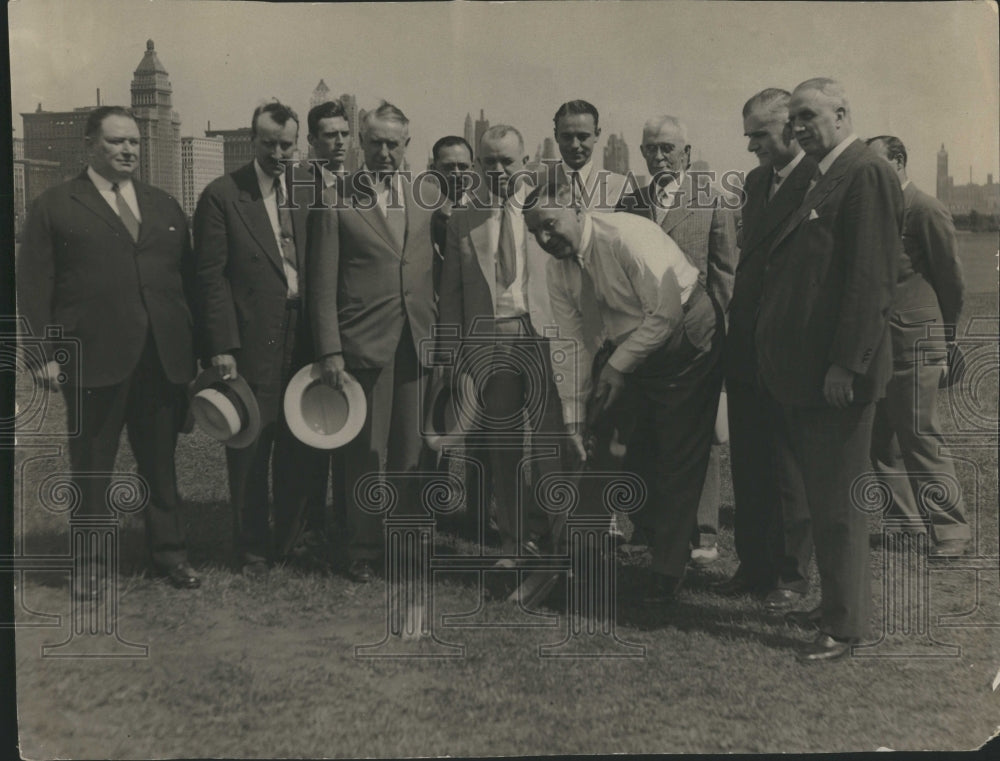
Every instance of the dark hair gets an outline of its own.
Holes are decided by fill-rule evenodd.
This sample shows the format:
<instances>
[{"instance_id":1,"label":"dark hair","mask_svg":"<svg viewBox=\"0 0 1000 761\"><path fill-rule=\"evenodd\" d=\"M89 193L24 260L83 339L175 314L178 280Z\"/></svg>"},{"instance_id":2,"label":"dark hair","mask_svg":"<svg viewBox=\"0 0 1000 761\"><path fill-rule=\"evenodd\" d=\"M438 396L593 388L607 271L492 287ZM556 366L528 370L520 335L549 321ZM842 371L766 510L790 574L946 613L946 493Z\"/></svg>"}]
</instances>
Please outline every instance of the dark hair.
<instances>
[{"instance_id":1,"label":"dark hair","mask_svg":"<svg viewBox=\"0 0 1000 761\"><path fill-rule=\"evenodd\" d=\"M466 140L462 137L450 135L441 138L436 141L432 148L432 156L434 161L437 162L439 152L445 148L460 145L464 146L469 151L470 161L474 159L474 153L472 148Z\"/></svg>"},{"instance_id":2,"label":"dark hair","mask_svg":"<svg viewBox=\"0 0 1000 761\"><path fill-rule=\"evenodd\" d=\"M256 136L256 125L258 117L263 113L267 114L279 125L284 126L289 119L295 121L296 125L299 126L299 120L297 115L293 109L276 100L259 106L254 110L251 123L251 136Z\"/></svg>"},{"instance_id":3,"label":"dark hair","mask_svg":"<svg viewBox=\"0 0 1000 761\"><path fill-rule=\"evenodd\" d=\"M315 136L320 128L320 120L334 118L347 118L346 110L340 100L335 100L331 101L327 101L311 108L307 116L308 133Z\"/></svg>"},{"instance_id":4,"label":"dark hair","mask_svg":"<svg viewBox=\"0 0 1000 761\"><path fill-rule=\"evenodd\" d=\"M110 116L121 116L136 121L135 115L127 108L120 106L100 106L91 111L88 116L85 127L85 136L89 138L96 135L100 132L104 120Z\"/></svg>"},{"instance_id":5,"label":"dark hair","mask_svg":"<svg viewBox=\"0 0 1000 761\"><path fill-rule=\"evenodd\" d=\"M904 145L898 137L887 135L882 135L866 139L866 144L870 146L875 142L882 141L885 145L887 156L891 161L901 157L903 166L906 167L908 158L906 150Z\"/></svg>"},{"instance_id":6,"label":"dark hair","mask_svg":"<svg viewBox=\"0 0 1000 761\"><path fill-rule=\"evenodd\" d=\"M599 125L599 113L595 106L584 100L577 99L566 102L561 105L555 114L554 119L554 125L558 129L558 120L564 116L589 114L593 117L595 128Z\"/></svg>"}]
</instances>

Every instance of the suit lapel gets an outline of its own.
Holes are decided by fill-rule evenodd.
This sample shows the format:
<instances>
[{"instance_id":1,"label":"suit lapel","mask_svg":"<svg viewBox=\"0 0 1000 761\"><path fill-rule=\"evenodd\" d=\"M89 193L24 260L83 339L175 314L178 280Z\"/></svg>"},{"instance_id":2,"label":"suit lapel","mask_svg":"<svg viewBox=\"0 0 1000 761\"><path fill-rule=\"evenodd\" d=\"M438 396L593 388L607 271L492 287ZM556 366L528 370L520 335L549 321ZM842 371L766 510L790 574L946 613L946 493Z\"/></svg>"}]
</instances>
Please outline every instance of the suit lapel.
<instances>
[{"instance_id":1,"label":"suit lapel","mask_svg":"<svg viewBox=\"0 0 1000 761\"><path fill-rule=\"evenodd\" d=\"M270 260L284 280L285 275L280 253L273 229L265 207L254 167L251 164L233 175L240 192L235 208L251 235Z\"/></svg>"},{"instance_id":2,"label":"suit lapel","mask_svg":"<svg viewBox=\"0 0 1000 761\"><path fill-rule=\"evenodd\" d=\"M153 220L156 213L155 205L152 201L151 193L148 186L133 181L141 219L137 245L143 245L151 235L154 227Z\"/></svg>"},{"instance_id":3,"label":"suit lapel","mask_svg":"<svg viewBox=\"0 0 1000 761\"><path fill-rule=\"evenodd\" d=\"M770 173L764 174L761 192L755 195L755 202L764 206L755 217L759 221L745 246L745 250L749 252L776 229L797 207L796 199L802 199L804 190L808 185L815 171L815 163L804 155L796 167L779 187L773 198L765 202L771 179Z\"/></svg>"},{"instance_id":4,"label":"suit lapel","mask_svg":"<svg viewBox=\"0 0 1000 761\"><path fill-rule=\"evenodd\" d=\"M667 210L665 215L661 223L661 227L665 233L669 233L682 221L693 213L689 206L693 204L692 187L692 181L690 175L686 174L683 182L678 192L674 197L675 201L680 201L680 203Z\"/></svg>"},{"instance_id":5,"label":"suit lapel","mask_svg":"<svg viewBox=\"0 0 1000 761\"><path fill-rule=\"evenodd\" d=\"M402 250L389 229L385 216L379 208L373 194L370 200L371 208L367 208L370 199L359 200L358 193L351 191L351 206L359 216L390 248L397 256L402 257ZM349 188L355 188L356 182L349 182ZM374 194L374 188L370 191Z\"/></svg>"},{"instance_id":6,"label":"suit lapel","mask_svg":"<svg viewBox=\"0 0 1000 761\"><path fill-rule=\"evenodd\" d=\"M858 158L864 145L860 140L856 139L854 144L848 147L834 162L827 172L819 178L812 190L807 192L801 204L790 218L788 223L779 234L771 248L773 250L804 221L808 218L811 212L821 205L828 195L839 185Z\"/></svg>"},{"instance_id":7,"label":"suit lapel","mask_svg":"<svg viewBox=\"0 0 1000 761\"><path fill-rule=\"evenodd\" d=\"M130 235L124 224L97 189L85 172L77 180L77 185L72 196L85 207L103 220L117 233L123 233L131 239Z\"/></svg>"},{"instance_id":8,"label":"suit lapel","mask_svg":"<svg viewBox=\"0 0 1000 761\"><path fill-rule=\"evenodd\" d=\"M500 232L500 217L494 215L490 208L479 209L471 208L466 212L470 227L469 234L484 278L488 284L491 295L491 303L496 303L496 253L499 242Z\"/></svg>"}]
</instances>

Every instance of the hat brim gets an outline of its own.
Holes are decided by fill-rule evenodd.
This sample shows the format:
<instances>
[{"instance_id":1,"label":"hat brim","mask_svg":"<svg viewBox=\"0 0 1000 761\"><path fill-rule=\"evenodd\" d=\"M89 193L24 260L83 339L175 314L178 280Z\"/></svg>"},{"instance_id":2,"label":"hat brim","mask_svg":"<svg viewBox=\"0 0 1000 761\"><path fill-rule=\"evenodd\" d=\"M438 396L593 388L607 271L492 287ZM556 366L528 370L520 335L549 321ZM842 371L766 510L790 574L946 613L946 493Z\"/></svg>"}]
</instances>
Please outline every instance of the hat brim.
<instances>
[{"instance_id":1,"label":"hat brim","mask_svg":"<svg viewBox=\"0 0 1000 761\"><path fill-rule=\"evenodd\" d=\"M317 430L305 419L302 404L303 396L308 389L321 381L321 368L318 362L303 367L293 376L286 389L283 400L283 405L286 422L293 435L300 441L314 448L321 449L335 449L343 446L352 441L360 432L367 416L367 404L363 388L353 377L347 374L347 380L340 392L346 401L348 409L346 420L338 430L328 433Z\"/></svg>"},{"instance_id":2,"label":"hat brim","mask_svg":"<svg viewBox=\"0 0 1000 761\"><path fill-rule=\"evenodd\" d=\"M216 383L222 383L228 385L231 390L236 393L247 411L247 424L241 431L226 439L215 439L231 448L244 448L250 445L259 435L261 428L261 417L256 398L243 376L239 376L234 379L223 380L220 368L213 366L202 371L196 378L189 388L189 401L200 391ZM195 420L205 430L198 418L195 407L191 407Z\"/></svg>"}]
</instances>

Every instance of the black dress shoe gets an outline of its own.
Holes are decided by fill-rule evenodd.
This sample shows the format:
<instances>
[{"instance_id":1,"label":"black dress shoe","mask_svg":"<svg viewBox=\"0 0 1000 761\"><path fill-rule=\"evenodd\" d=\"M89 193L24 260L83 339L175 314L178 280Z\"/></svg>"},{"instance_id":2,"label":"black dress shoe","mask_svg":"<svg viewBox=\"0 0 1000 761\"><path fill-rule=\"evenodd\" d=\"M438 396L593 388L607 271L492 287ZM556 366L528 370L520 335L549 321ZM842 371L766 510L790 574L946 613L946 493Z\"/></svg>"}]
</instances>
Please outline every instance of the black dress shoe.
<instances>
[{"instance_id":1,"label":"black dress shoe","mask_svg":"<svg viewBox=\"0 0 1000 761\"><path fill-rule=\"evenodd\" d=\"M171 584L176 588L181 589L198 589L202 582L192 567L186 562L182 561L163 569L163 573Z\"/></svg>"},{"instance_id":2,"label":"black dress shoe","mask_svg":"<svg viewBox=\"0 0 1000 761\"><path fill-rule=\"evenodd\" d=\"M850 639L839 639L820 632L813 641L803 644L799 649L796 655L798 661L804 663L817 663L837 660L849 654L855 641Z\"/></svg>"},{"instance_id":3,"label":"black dress shoe","mask_svg":"<svg viewBox=\"0 0 1000 761\"><path fill-rule=\"evenodd\" d=\"M788 610L792 608L800 602L804 596L802 593L790 589L778 588L769 592L764 601L764 608L769 611L775 612Z\"/></svg>"},{"instance_id":4,"label":"black dress shoe","mask_svg":"<svg viewBox=\"0 0 1000 761\"><path fill-rule=\"evenodd\" d=\"M642 603L650 605L665 604L674 601L683 579L671 576L653 573L643 592Z\"/></svg>"},{"instance_id":5,"label":"black dress shoe","mask_svg":"<svg viewBox=\"0 0 1000 761\"><path fill-rule=\"evenodd\" d=\"M786 612L784 616L784 621L788 624L806 630L818 630L820 624L821 616L819 608L807 611L799 610Z\"/></svg>"}]
</instances>

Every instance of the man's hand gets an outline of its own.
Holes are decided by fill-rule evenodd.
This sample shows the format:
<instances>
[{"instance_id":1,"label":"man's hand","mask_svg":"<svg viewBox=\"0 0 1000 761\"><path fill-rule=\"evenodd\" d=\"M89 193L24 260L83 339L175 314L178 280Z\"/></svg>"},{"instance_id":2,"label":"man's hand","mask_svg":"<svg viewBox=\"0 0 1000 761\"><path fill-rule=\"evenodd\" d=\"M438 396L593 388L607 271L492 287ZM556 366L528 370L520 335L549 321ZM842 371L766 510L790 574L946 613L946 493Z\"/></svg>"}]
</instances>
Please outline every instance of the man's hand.
<instances>
[{"instance_id":1,"label":"man's hand","mask_svg":"<svg viewBox=\"0 0 1000 761\"><path fill-rule=\"evenodd\" d=\"M583 436L584 427L582 423L572 423L567 425L567 431L570 435L570 446L568 454L569 465L570 469L575 470L580 468L587 461L587 454Z\"/></svg>"},{"instance_id":2,"label":"man's hand","mask_svg":"<svg viewBox=\"0 0 1000 761\"><path fill-rule=\"evenodd\" d=\"M59 390L62 384L59 379L63 373L58 362L53 360L46 363L39 374L35 376L34 380L36 385L51 390Z\"/></svg>"},{"instance_id":3,"label":"man's hand","mask_svg":"<svg viewBox=\"0 0 1000 761\"><path fill-rule=\"evenodd\" d=\"M854 401L853 388L854 372L835 364L829 368L824 381L824 397L830 405L842 409L847 407Z\"/></svg>"},{"instance_id":4,"label":"man's hand","mask_svg":"<svg viewBox=\"0 0 1000 761\"><path fill-rule=\"evenodd\" d=\"M605 412L612 408L619 398L625 386L625 376L608 362L604 366L601 371L598 380L595 396L599 398L604 397L604 402L601 408L602 412Z\"/></svg>"},{"instance_id":5,"label":"man's hand","mask_svg":"<svg viewBox=\"0 0 1000 761\"><path fill-rule=\"evenodd\" d=\"M227 380L235 379L238 377L236 361L234 356L230 354L220 354L212 357L210 361L212 366L219 368L222 379Z\"/></svg>"},{"instance_id":6,"label":"man's hand","mask_svg":"<svg viewBox=\"0 0 1000 761\"><path fill-rule=\"evenodd\" d=\"M340 390L348 380L344 360L342 354L332 354L325 357L321 360L321 378L322 382L336 389Z\"/></svg>"}]
</instances>

